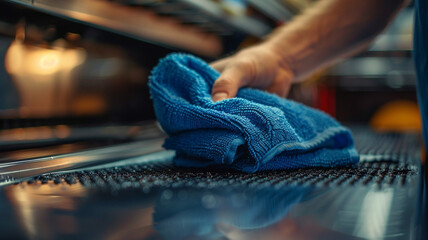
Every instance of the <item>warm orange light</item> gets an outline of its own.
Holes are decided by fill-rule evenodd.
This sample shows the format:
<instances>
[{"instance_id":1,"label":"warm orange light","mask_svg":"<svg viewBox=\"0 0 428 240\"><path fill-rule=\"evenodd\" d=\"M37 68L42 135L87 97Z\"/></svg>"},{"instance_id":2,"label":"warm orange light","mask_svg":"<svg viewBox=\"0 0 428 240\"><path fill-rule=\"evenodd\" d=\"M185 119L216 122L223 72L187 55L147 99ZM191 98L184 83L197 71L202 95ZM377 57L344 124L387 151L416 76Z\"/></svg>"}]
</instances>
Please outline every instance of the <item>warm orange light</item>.
<instances>
[{"instance_id":1,"label":"warm orange light","mask_svg":"<svg viewBox=\"0 0 428 240\"><path fill-rule=\"evenodd\" d=\"M76 115L85 115L98 114L104 112L107 107L107 105L105 101L102 97L95 95L81 95L83 96L76 97L71 105L71 111Z\"/></svg>"},{"instance_id":2,"label":"warm orange light","mask_svg":"<svg viewBox=\"0 0 428 240\"><path fill-rule=\"evenodd\" d=\"M18 41L14 41L10 46L6 54L5 63L6 70L12 75L20 77L24 76L36 80L44 80L55 79L52 77L45 77L48 75L58 74L59 71L64 70L69 70L83 63L86 54L80 49L58 49L56 48L52 49L35 46L26 45ZM37 75L44 75L44 78L38 78Z\"/></svg>"},{"instance_id":3,"label":"warm orange light","mask_svg":"<svg viewBox=\"0 0 428 240\"><path fill-rule=\"evenodd\" d=\"M65 125L57 125L56 128L56 136L59 138L65 138L69 136L71 131L69 127Z\"/></svg>"},{"instance_id":4,"label":"warm orange light","mask_svg":"<svg viewBox=\"0 0 428 240\"><path fill-rule=\"evenodd\" d=\"M407 131L422 132L422 122L420 112L417 103L412 101L404 100L397 100L388 103L382 106L373 116L370 122L371 127L379 131L400 131L409 132Z\"/></svg>"},{"instance_id":5,"label":"warm orange light","mask_svg":"<svg viewBox=\"0 0 428 240\"><path fill-rule=\"evenodd\" d=\"M50 53L47 52L42 56L40 58L38 66L39 66L40 71L49 72L54 72L58 70L59 62L59 54L56 54L52 52Z\"/></svg>"},{"instance_id":6,"label":"warm orange light","mask_svg":"<svg viewBox=\"0 0 428 240\"><path fill-rule=\"evenodd\" d=\"M47 127L43 126L45 127L31 127L25 128L7 129L0 131L0 141L14 141L27 140L48 139L52 137L53 136L51 128ZM68 131L67 135L68 133L69 135L69 129Z\"/></svg>"},{"instance_id":7,"label":"warm orange light","mask_svg":"<svg viewBox=\"0 0 428 240\"><path fill-rule=\"evenodd\" d=\"M22 40L16 39L9 47L5 56L5 68L12 78L19 92L20 100L20 104L19 113L21 117L46 117L63 115L68 111L67 106L71 95L70 92L73 88L73 69L84 63L86 59L86 50L78 48L66 48L62 41L58 40L52 44L50 48L42 46L26 44Z\"/></svg>"}]
</instances>

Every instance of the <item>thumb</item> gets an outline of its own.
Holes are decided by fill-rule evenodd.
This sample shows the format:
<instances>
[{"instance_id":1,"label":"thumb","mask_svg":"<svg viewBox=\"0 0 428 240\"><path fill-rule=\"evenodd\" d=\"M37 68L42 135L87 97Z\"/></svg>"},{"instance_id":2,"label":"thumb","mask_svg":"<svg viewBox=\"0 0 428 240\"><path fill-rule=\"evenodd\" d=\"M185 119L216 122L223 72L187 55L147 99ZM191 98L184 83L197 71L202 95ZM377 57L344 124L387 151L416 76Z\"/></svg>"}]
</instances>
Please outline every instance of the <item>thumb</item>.
<instances>
[{"instance_id":1,"label":"thumb","mask_svg":"<svg viewBox=\"0 0 428 240\"><path fill-rule=\"evenodd\" d=\"M245 76L239 68L235 67L231 67L225 69L220 76L214 83L212 89L212 93L211 95L214 102L217 102L229 98L235 97L239 88L245 85Z\"/></svg>"}]
</instances>

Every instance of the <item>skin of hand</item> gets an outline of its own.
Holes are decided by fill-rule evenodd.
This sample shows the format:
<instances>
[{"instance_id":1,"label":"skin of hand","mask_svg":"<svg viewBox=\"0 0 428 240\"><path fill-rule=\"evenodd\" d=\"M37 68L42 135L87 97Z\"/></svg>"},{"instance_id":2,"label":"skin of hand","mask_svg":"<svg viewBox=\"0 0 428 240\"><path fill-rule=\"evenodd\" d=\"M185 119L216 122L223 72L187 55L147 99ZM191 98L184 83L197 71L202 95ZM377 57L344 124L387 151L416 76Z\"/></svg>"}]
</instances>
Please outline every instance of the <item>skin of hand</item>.
<instances>
[{"instance_id":1,"label":"skin of hand","mask_svg":"<svg viewBox=\"0 0 428 240\"><path fill-rule=\"evenodd\" d=\"M266 43L245 49L234 55L212 63L211 66L222 73L216 81L212 90L212 98L214 102L220 101L235 96L239 88L247 86L263 89L282 97L286 97L293 81L294 74L278 53Z\"/></svg>"},{"instance_id":2,"label":"skin of hand","mask_svg":"<svg viewBox=\"0 0 428 240\"><path fill-rule=\"evenodd\" d=\"M292 83L303 79L319 69L330 65L346 57L350 56L367 48L372 40L384 29L399 10L407 4L408 0L321 0L278 30L265 41L259 45L242 50L231 56L214 62L210 65L221 73L220 77L214 83L211 94L214 102L229 98L235 97L239 87L252 87L266 90L282 97L286 96Z\"/></svg>"}]
</instances>

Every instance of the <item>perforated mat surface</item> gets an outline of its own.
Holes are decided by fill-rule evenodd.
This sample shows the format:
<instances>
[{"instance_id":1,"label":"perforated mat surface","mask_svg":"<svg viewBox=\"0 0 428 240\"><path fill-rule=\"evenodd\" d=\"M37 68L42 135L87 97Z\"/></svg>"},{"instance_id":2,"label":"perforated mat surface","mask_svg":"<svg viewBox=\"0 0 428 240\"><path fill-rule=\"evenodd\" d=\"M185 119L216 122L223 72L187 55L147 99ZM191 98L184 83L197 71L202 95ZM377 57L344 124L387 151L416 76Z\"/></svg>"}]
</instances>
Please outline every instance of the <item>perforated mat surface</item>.
<instances>
[{"instance_id":1,"label":"perforated mat surface","mask_svg":"<svg viewBox=\"0 0 428 240\"><path fill-rule=\"evenodd\" d=\"M261 172L253 174L248 174L231 171L203 169L190 169L174 167L170 156L166 157L159 155L158 159L145 163L93 170L82 170L69 173L49 174L38 176L28 181L29 184L80 184L89 188L123 189L161 187L194 187L211 188L227 186L232 186L240 187L244 185L251 187L261 187L265 186L280 187L286 185L340 186L353 185L401 186L408 184L416 180L420 158L420 143L418 135L391 133L375 133L363 128L353 128L356 146L361 156L361 160L358 167L336 168L332 169L324 168L310 168L293 170Z\"/></svg>"}]
</instances>

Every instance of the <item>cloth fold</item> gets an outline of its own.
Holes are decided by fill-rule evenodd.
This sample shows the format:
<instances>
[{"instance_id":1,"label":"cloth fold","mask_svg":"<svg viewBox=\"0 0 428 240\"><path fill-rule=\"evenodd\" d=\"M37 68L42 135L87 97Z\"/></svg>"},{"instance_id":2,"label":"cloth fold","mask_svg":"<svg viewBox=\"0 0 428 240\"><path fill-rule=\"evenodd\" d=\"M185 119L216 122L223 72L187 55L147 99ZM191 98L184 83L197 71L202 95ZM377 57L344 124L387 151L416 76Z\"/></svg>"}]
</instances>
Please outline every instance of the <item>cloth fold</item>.
<instances>
[{"instance_id":1,"label":"cloth fold","mask_svg":"<svg viewBox=\"0 0 428 240\"><path fill-rule=\"evenodd\" d=\"M217 166L231 168L249 173L264 170L291 169L305 167L332 167L357 164L359 157L353 145L353 140L349 130L324 113L287 99L255 89L240 89L236 97L214 103L211 98L211 87L220 74L202 60L196 57L185 54L172 54L161 60L154 69L150 77L149 85L157 118L160 124L169 137L165 142L164 147L176 151L175 164L179 166L196 167Z\"/></svg>"}]
</instances>

